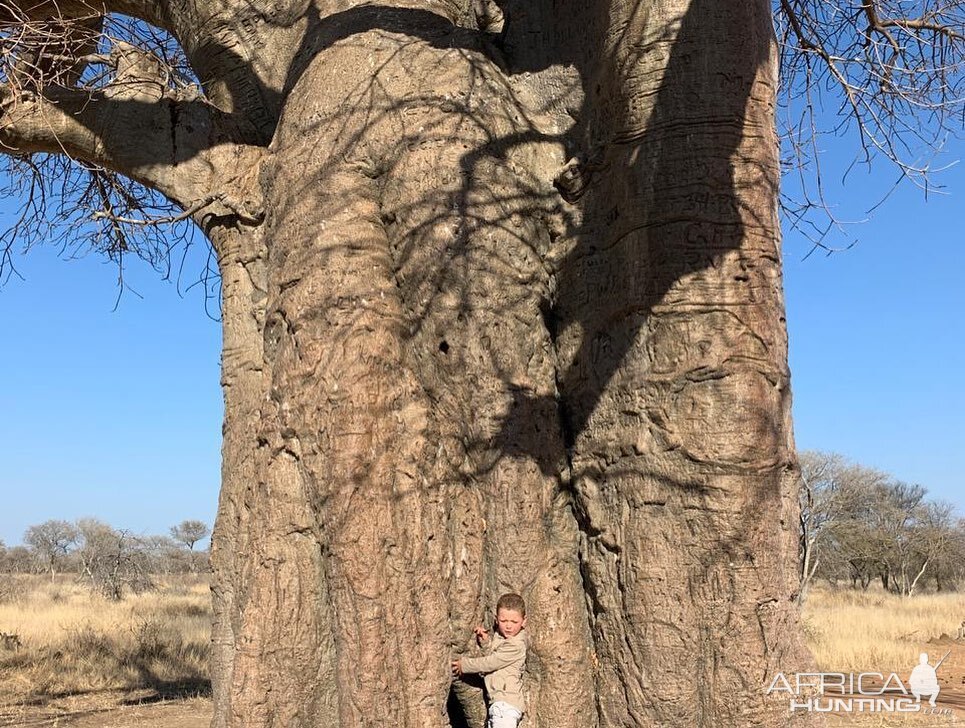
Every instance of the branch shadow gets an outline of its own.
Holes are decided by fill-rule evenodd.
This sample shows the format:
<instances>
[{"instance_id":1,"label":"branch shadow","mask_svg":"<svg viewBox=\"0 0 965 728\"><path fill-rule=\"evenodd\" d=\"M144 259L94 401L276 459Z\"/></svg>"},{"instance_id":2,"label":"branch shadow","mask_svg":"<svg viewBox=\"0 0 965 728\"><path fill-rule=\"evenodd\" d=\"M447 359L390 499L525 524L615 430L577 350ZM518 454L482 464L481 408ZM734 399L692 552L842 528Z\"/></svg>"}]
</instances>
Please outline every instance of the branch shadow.
<instances>
[{"instance_id":1,"label":"branch shadow","mask_svg":"<svg viewBox=\"0 0 965 728\"><path fill-rule=\"evenodd\" d=\"M671 40L659 38L642 48L640 39L610 39L609 47L631 46L621 58L612 55L601 60L576 56L586 96L584 139L569 141L583 150L589 189L581 202L583 221L568 233L576 242L558 265L556 300L543 302L544 323L561 355L558 383L562 438L570 450L586 429L602 397L659 305L667 303L677 283L715 268L724 255L738 248L746 234L743 215L754 212L740 209L732 164L744 135L746 109L754 77L765 57L751 52L735 54L725 31L743 21L725 20L726 11L710 0L692 2ZM541 401L516 390L514 405L497 443L505 453L538 455L540 433L532 432L530 440L514 423L528 420L556 407L556 402ZM621 89L603 86L607 77L621 79L633 73L634 55L669 52L661 82L652 101L619 97ZM555 462L540 462L543 473L553 473ZM599 27L602 22L584 19L588 27ZM750 49L766 50L767 44L756 43ZM631 17L625 28L643 21Z\"/></svg>"}]
</instances>

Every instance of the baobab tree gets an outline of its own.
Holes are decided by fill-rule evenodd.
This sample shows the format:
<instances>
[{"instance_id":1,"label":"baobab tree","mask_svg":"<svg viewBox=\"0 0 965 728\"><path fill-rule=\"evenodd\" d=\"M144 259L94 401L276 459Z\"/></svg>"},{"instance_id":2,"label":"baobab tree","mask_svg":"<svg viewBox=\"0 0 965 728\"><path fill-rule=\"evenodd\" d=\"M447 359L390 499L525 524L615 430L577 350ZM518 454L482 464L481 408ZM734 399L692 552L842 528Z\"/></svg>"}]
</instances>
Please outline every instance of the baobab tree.
<instances>
[{"instance_id":1,"label":"baobab tree","mask_svg":"<svg viewBox=\"0 0 965 728\"><path fill-rule=\"evenodd\" d=\"M529 602L528 726L782 726L788 706L765 696L767 675L806 666L796 610L797 470L792 443L778 224L777 45L769 2L432 0L253 2L190 0L4 1L5 63L0 142L31 181L67 174L68 194L93 210L108 255L157 255L157 237L132 237L128 228L191 218L211 242L221 280L225 409L223 484L213 537L215 726L479 725L480 695L449 676L449 658L468 649L472 631L503 590L520 591ZM941 49L957 43L955 7L928 8L919 18L892 17L872 2L838 20L790 0L782 4L793 45L855 97L834 50L842 27L869 38L867 68L896 68L886 81L899 88L907 36ZM163 198L182 212L144 217ZM893 53L872 57L894 35Z\"/></svg>"}]
</instances>

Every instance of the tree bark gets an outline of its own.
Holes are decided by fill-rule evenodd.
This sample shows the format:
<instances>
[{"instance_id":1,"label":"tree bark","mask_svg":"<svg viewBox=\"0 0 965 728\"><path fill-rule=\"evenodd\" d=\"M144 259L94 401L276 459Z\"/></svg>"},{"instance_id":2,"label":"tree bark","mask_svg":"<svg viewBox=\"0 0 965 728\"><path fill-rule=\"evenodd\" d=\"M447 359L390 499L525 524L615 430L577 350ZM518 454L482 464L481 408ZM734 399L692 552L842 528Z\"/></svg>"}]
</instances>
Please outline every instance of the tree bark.
<instances>
[{"instance_id":1,"label":"tree bark","mask_svg":"<svg viewBox=\"0 0 965 728\"><path fill-rule=\"evenodd\" d=\"M266 208L264 351L249 345L247 383L235 404L229 386L225 486L215 543L220 586L218 725L448 725L451 719L481 725L480 694L459 683L450 695L449 659L467 649L471 631L503 591L521 591L530 602L529 726L781 725L788 707L765 699L766 676L807 664L796 628L796 496L776 211L778 172L774 125L775 59L768 5L752 2L737 10L695 0L661 3L646 12L631 3L601 3L579 20L606 54L573 53L585 94L584 119L568 131L554 110L568 102L553 84L562 72L532 50L530 79L507 78L478 34L454 28L437 15L407 9L343 12L289 94L259 179ZM563 203L549 183L574 151L557 184L574 204ZM542 38L557 53L567 38Z\"/></svg>"},{"instance_id":2,"label":"tree bark","mask_svg":"<svg viewBox=\"0 0 965 728\"><path fill-rule=\"evenodd\" d=\"M260 172L268 209L267 308L264 358L267 387L254 457L257 484L243 510L250 520L243 525L226 497L216 539L223 542L239 529L248 533L227 550L236 555L245 539L267 542L261 554L250 543L229 582L246 591L220 610L234 612L234 690L219 692L237 725L448 725L449 659L466 648L473 625L483 620L500 592L513 589L527 593L535 623L531 714L539 724L576 725L593 710L589 632L577 562L577 532L560 472L566 463L556 404L553 349L540 312L551 279L538 250L549 242L537 217L554 193L539 133L530 128L496 67L450 29L425 26L422 39L381 31L356 34L322 51L300 81L279 124L273 156ZM481 696L460 691L467 718L478 717ZM327 82L327 95L311 92Z\"/></svg>"}]
</instances>

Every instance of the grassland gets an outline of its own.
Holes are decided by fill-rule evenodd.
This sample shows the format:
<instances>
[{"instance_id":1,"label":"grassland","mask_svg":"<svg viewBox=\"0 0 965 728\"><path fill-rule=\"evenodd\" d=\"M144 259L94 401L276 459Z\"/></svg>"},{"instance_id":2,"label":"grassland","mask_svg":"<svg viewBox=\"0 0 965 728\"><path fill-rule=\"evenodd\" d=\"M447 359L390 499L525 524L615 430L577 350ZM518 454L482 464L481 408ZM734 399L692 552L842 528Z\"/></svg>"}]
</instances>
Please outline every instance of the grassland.
<instances>
[{"instance_id":1,"label":"grassland","mask_svg":"<svg viewBox=\"0 0 965 728\"><path fill-rule=\"evenodd\" d=\"M859 672L865 670L906 672L917 663L923 644L946 636L955 638L965 613L965 593L928 594L907 598L875 590L866 591L835 590L819 585L810 593L804 613L804 623L807 640L820 669L828 671Z\"/></svg>"},{"instance_id":2,"label":"grassland","mask_svg":"<svg viewBox=\"0 0 965 728\"><path fill-rule=\"evenodd\" d=\"M100 719L127 703L173 700L166 711L183 705L181 721L165 716L153 722L139 718L134 725L192 728L205 725L210 715L208 660L211 611L207 580L196 576L158 580L158 590L112 602L93 594L70 575L52 580L42 576L0 575L0 631L19 635L20 649L0 650L0 725L35 724L40 713L45 724L89 725L76 717L86 711L95 726L109 725ZM943 636L955 637L965 610L965 594L922 595L907 599L877 591L859 592L818 587L812 591L803 616L806 634L820 670L826 671L874 671L907 673L922 649L939 650L932 642L950 643ZM911 724L898 716L829 716L830 728L884 728ZM961 654L951 657L945 670L962 672ZM946 724L931 719L930 728Z\"/></svg>"},{"instance_id":3,"label":"grassland","mask_svg":"<svg viewBox=\"0 0 965 728\"><path fill-rule=\"evenodd\" d=\"M113 692L148 691L154 699L206 694L209 690L208 661L211 613L208 583L201 577L183 577L158 581L159 589L113 602L94 594L70 575L51 580L47 577L20 575L0 575L0 631L19 635L20 648L0 650L0 705L33 703L75 695Z\"/></svg>"}]
</instances>

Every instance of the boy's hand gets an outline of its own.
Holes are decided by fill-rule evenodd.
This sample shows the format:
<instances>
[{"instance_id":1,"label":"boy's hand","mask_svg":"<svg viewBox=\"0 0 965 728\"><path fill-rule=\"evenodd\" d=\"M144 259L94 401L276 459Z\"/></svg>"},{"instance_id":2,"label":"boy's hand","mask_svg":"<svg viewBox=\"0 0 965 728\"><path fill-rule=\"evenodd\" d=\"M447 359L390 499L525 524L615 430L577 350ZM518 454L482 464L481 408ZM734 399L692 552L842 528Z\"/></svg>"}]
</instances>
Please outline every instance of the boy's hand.
<instances>
[{"instance_id":1,"label":"boy's hand","mask_svg":"<svg viewBox=\"0 0 965 728\"><path fill-rule=\"evenodd\" d=\"M462 678L463 674L461 666L461 660L455 660L451 662L451 667L453 676Z\"/></svg>"},{"instance_id":2,"label":"boy's hand","mask_svg":"<svg viewBox=\"0 0 965 728\"><path fill-rule=\"evenodd\" d=\"M482 645L488 642L490 638L488 631L481 626L474 627L474 633L476 637L478 644Z\"/></svg>"}]
</instances>

